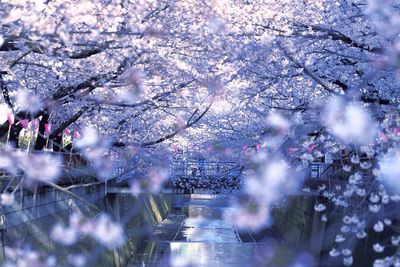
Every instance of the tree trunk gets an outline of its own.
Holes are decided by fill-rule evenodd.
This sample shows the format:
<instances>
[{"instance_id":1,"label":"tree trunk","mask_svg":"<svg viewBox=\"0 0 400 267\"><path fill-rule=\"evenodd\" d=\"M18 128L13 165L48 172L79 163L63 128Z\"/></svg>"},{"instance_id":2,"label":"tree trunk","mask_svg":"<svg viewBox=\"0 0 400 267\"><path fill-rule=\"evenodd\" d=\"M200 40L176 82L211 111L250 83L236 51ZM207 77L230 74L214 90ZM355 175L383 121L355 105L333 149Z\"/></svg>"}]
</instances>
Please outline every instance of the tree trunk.
<instances>
[{"instance_id":1,"label":"tree trunk","mask_svg":"<svg viewBox=\"0 0 400 267\"><path fill-rule=\"evenodd\" d=\"M63 143L62 134L57 135L56 137L52 138L53 142L53 150L56 152L61 152L63 151L62 147Z\"/></svg>"},{"instance_id":2,"label":"tree trunk","mask_svg":"<svg viewBox=\"0 0 400 267\"><path fill-rule=\"evenodd\" d=\"M49 115L47 111L45 111L43 117L42 115L42 119L40 121L39 127L38 134L34 148L34 150L41 150L45 147L47 140L47 138L45 138L45 123L46 125L49 121Z\"/></svg>"},{"instance_id":3,"label":"tree trunk","mask_svg":"<svg viewBox=\"0 0 400 267\"><path fill-rule=\"evenodd\" d=\"M20 124L16 125L15 124L11 126L10 137L9 141L11 145L15 147L15 148L19 148L19 135L21 131L23 128Z\"/></svg>"}]
</instances>

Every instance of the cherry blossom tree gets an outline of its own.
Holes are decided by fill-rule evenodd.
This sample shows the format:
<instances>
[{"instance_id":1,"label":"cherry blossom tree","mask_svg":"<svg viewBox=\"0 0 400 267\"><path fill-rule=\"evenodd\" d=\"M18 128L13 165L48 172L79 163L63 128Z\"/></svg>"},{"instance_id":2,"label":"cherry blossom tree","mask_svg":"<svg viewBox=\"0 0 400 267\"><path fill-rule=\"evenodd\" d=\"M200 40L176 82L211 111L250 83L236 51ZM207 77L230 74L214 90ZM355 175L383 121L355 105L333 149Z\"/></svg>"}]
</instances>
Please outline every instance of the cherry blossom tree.
<instances>
[{"instance_id":1,"label":"cherry blossom tree","mask_svg":"<svg viewBox=\"0 0 400 267\"><path fill-rule=\"evenodd\" d=\"M175 1L171 0L137 1L113 0L105 1L61 1L5 0L0 3L0 85L2 93L0 136L4 145L0 157L0 167L10 174L23 173L31 181L30 186L40 183L57 186L56 181L61 175L62 160L51 155L19 152L50 150L69 153L80 152L96 171L100 180L109 178L113 168L111 150L129 163L134 157L149 168L148 180L134 182L130 188L134 195L147 188L152 193L159 191L165 179L166 158L174 156L174 146L193 145L209 157L236 161L241 166L244 188L234 202L235 212L225 216L240 226L259 229L270 223L270 209L285 197L303 187L305 169L314 161L324 161L329 168L339 165L342 170L331 177L338 183L335 188L322 183L317 191L327 201L314 207L327 220L333 220L335 208L346 208L346 213L339 221L340 227L330 254L334 261L339 258L345 266L357 261L351 256L356 242L365 238L369 228L385 237L393 234L390 246L398 247L398 237L393 233L396 225L398 190L396 179L399 173L398 64L398 1L355 0L341 1L324 0L308 1L273 0L269 1ZM105 215L95 221L85 218L71 218L70 225L59 225L51 232L52 238L70 245L89 223L99 231L108 225L117 233L112 241L123 244L122 229ZM397 251L375 259L376 266L397 265L399 260ZM13 202L13 194L5 191L1 196L2 206ZM85 234L108 246L107 241L94 230ZM385 252L385 243L376 243L370 249L378 254ZM29 162L45 167L49 175L42 176ZM66 232L70 237L69 241L62 238Z\"/></svg>"}]
</instances>

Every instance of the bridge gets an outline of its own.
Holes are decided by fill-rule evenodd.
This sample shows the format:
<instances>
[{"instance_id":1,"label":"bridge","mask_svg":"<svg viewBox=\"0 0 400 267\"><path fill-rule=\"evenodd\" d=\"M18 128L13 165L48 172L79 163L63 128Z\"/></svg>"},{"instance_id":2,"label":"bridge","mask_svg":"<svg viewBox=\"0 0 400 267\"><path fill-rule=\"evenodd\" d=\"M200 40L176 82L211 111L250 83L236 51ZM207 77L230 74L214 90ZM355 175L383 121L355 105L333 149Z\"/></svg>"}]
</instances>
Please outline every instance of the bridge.
<instances>
[{"instance_id":1,"label":"bridge","mask_svg":"<svg viewBox=\"0 0 400 267\"><path fill-rule=\"evenodd\" d=\"M234 162L209 161L201 160L190 160L186 161L182 160L172 161L170 168L170 176L169 181L166 185L166 187L176 188L188 192L192 192L196 189L210 190L236 189L240 187L240 178L242 171L242 167Z\"/></svg>"},{"instance_id":2,"label":"bridge","mask_svg":"<svg viewBox=\"0 0 400 267\"><path fill-rule=\"evenodd\" d=\"M168 178L163 187L163 192L168 192L188 194L196 191L196 193L219 193L226 190L234 190L240 188L241 180L241 176L243 168L238 164L234 162L195 160L173 160L168 166ZM111 179L107 180L106 185L108 192L118 193L129 192L128 187L132 180L139 179L147 176L146 168L135 168L136 164L130 161L130 163L115 161L114 175L115 179Z\"/></svg>"}]
</instances>

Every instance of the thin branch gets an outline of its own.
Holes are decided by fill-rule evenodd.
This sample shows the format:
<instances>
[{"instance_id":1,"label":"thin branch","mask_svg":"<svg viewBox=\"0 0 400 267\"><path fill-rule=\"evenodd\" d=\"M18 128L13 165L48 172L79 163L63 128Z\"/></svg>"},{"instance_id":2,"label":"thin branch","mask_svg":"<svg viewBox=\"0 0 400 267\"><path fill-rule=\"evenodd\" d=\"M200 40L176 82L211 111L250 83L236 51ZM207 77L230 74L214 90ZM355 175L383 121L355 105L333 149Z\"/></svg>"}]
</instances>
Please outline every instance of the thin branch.
<instances>
[{"instance_id":1,"label":"thin branch","mask_svg":"<svg viewBox=\"0 0 400 267\"><path fill-rule=\"evenodd\" d=\"M306 67L296 60L279 42L277 42L277 46L291 62L296 65L296 67L303 69L304 73L305 73L316 82L320 85L322 86L322 88L328 92L337 96L341 95L340 94L332 89L327 85L318 77Z\"/></svg>"},{"instance_id":2,"label":"thin branch","mask_svg":"<svg viewBox=\"0 0 400 267\"><path fill-rule=\"evenodd\" d=\"M190 120L192 119L192 115L190 118L183 127L182 127L167 135L156 140L140 144L140 147L144 147L154 145L160 143L173 137L185 130L189 128L199 121L209 110L211 107L214 101L215 97L213 95L209 104L206 108L195 120L191 121ZM198 108L193 112L196 113L197 113L199 109Z\"/></svg>"}]
</instances>

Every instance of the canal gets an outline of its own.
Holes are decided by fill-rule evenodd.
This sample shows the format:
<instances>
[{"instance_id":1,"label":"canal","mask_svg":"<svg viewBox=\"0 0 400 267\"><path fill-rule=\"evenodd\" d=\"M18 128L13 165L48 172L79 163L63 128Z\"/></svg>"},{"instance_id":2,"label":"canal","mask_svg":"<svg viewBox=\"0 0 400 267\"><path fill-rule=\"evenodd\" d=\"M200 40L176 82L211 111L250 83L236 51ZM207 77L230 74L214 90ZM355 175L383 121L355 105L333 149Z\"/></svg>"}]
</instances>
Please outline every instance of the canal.
<instances>
[{"instance_id":1,"label":"canal","mask_svg":"<svg viewBox=\"0 0 400 267\"><path fill-rule=\"evenodd\" d=\"M229 197L220 195L198 194L193 194L181 205L177 205L173 211L158 225L142 247L135 253L128 266L245 266L254 266L254 262L260 251L264 252L269 247L275 247L282 244L281 239L270 229L265 230L262 235L258 236L247 231L238 231L232 223L228 222L223 219L223 213L229 209Z\"/></svg>"}]
</instances>

